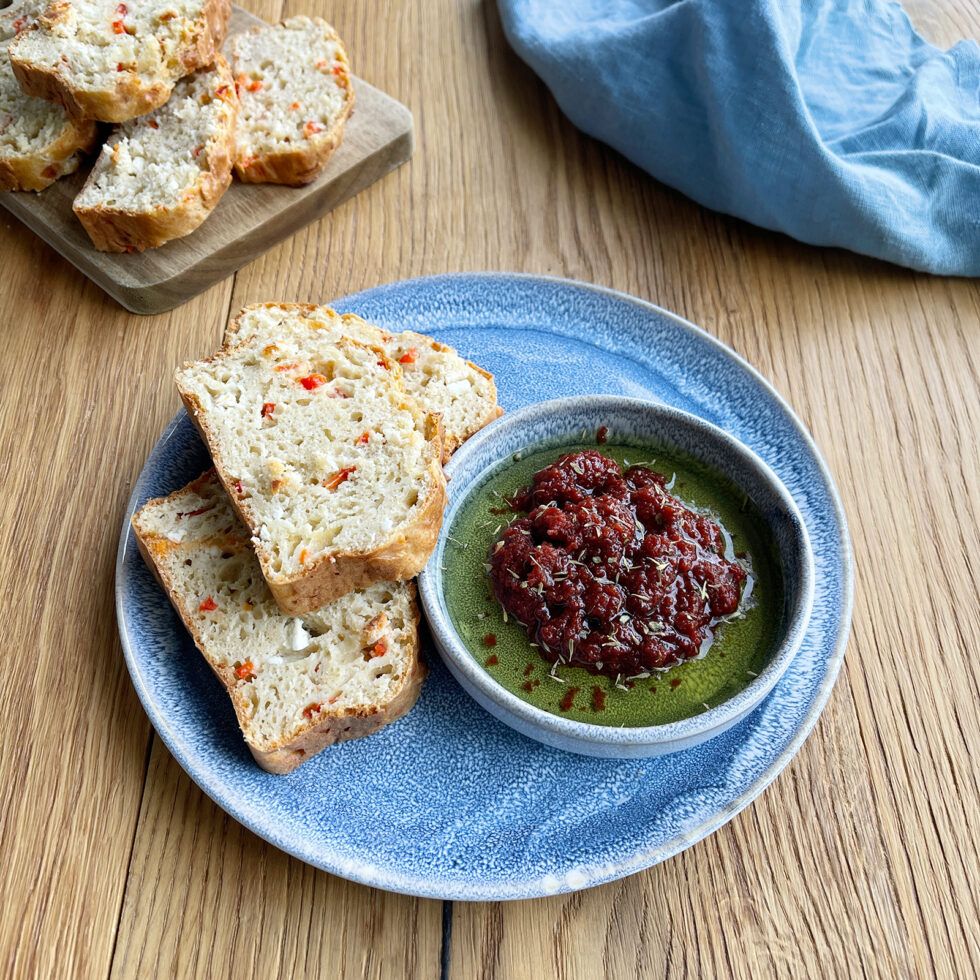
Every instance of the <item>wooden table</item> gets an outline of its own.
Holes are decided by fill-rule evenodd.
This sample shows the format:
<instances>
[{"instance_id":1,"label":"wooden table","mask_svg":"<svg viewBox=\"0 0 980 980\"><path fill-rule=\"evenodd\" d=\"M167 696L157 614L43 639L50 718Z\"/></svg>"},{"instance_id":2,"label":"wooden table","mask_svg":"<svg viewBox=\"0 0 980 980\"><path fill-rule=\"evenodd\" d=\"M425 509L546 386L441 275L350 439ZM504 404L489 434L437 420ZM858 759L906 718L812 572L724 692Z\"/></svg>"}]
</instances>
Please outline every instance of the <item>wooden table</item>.
<instances>
[{"instance_id":1,"label":"wooden table","mask_svg":"<svg viewBox=\"0 0 980 980\"><path fill-rule=\"evenodd\" d=\"M975 282L920 275L840 251L815 249L701 209L571 128L539 80L507 49L493 0L335 3L256 0L248 7L268 19L312 9L337 24L359 74L406 103L416 115L418 148L413 161L225 282L170 314L144 319L127 314L17 223L0 212L0 321L4 325L0 427L4 681L0 687L0 895L0 973L7 976L437 977L442 963L452 978L668 975L975 976L980 970L980 762L980 694L978 590L978 288ZM271 299L323 301L382 282L429 273L484 268L550 273L616 287L675 310L730 344L774 383L810 427L840 486L853 537L858 581L853 632L841 678L816 729L791 765L761 797L719 832L659 867L592 891L527 903L446 905L371 890L311 869L244 831L198 790L154 735L129 681L116 631L112 585L117 535L134 478L178 402L171 379L174 365L215 349L228 313L244 303ZM929 38L943 45L980 31L980 1L915 2L910 13Z\"/></svg>"}]
</instances>

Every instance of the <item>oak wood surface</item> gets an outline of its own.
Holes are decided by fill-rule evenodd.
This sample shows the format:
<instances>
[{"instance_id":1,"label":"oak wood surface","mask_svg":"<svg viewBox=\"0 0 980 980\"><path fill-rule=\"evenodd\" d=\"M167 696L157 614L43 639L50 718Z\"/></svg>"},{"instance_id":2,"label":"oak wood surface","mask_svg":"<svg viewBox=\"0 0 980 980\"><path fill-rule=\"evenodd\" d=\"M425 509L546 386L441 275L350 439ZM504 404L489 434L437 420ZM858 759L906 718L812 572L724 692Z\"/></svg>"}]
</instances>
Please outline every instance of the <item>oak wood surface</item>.
<instances>
[{"instance_id":1,"label":"oak wood surface","mask_svg":"<svg viewBox=\"0 0 980 980\"><path fill-rule=\"evenodd\" d=\"M625 290L678 311L734 347L778 387L809 426L840 487L853 538L857 579L854 625L844 669L821 721L790 766L760 798L720 831L657 868L588 892L523 903L454 904L448 956L451 977L736 976L974 976L980 973L980 763L980 671L974 654L980 629L978 286L974 281L926 277L841 251L810 248L698 207L571 128L537 78L506 48L493 2L265 1L247 5L265 19L311 11L335 22L358 74L409 106L417 123L414 160L169 315L140 318L125 313L17 222L0 213L0 309L5 355L0 363L0 459L5 464L0 509L5 671L0 690L0 973L12 976L439 976L442 904L385 894L317 872L277 852L226 816L194 786L153 735L125 672L113 614L113 565L118 528L135 475L178 402L170 378L175 364L214 349L230 308L267 299L320 301L409 275L492 268L568 275ZM979 0L932 4L917 0L906 7L929 38L943 45L980 33Z\"/></svg>"}]
</instances>

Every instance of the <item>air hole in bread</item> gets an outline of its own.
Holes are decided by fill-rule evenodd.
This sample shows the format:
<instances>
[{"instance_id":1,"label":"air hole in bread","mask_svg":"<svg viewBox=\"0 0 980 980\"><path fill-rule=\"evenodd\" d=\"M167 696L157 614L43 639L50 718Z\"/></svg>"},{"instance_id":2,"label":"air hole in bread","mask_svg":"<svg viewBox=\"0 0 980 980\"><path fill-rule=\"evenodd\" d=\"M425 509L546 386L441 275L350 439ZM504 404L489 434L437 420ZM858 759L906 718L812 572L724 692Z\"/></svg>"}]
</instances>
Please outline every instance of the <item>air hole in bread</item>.
<instances>
[{"instance_id":1,"label":"air hole in bread","mask_svg":"<svg viewBox=\"0 0 980 980\"><path fill-rule=\"evenodd\" d=\"M226 583L236 581L240 574L240 566L238 562L229 562L221 567L219 574L222 581ZM232 590L233 595L238 590Z\"/></svg>"}]
</instances>

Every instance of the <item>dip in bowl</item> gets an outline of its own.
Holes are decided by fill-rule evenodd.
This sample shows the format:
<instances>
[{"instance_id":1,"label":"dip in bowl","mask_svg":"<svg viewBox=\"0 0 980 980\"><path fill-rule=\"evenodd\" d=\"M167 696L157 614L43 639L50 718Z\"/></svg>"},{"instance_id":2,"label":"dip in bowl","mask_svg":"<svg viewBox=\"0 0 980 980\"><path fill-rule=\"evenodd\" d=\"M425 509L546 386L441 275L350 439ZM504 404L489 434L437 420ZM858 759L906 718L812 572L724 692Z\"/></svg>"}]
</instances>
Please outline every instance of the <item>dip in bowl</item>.
<instances>
[{"instance_id":1,"label":"dip in bowl","mask_svg":"<svg viewBox=\"0 0 980 980\"><path fill-rule=\"evenodd\" d=\"M774 686L799 648L809 619L813 590L813 564L808 538L794 501L766 464L742 444L706 421L660 404L612 396L586 396L540 403L503 417L465 443L448 464L449 500L437 549L419 579L421 596L437 647L455 678L486 710L525 735L561 749L605 757L641 757L681 750L720 733L748 714Z\"/></svg>"}]
</instances>

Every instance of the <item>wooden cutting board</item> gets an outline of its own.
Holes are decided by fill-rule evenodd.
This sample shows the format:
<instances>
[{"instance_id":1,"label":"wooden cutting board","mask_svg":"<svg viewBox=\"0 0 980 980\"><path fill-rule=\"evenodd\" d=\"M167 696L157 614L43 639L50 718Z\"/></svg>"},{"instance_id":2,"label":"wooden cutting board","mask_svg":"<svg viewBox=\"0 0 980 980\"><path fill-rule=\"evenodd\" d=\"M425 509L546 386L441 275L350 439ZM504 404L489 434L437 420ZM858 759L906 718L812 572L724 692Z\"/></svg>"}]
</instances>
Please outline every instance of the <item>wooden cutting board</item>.
<instances>
[{"instance_id":1,"label":"wooden cutting board","mask_svg":"<svg viewBox=\"0 0 980 980\"><path fill-rule=\"evenodd\" d=\"M138 314L155 314L174 308L218 282L406 161L413 154L413 119L408 109L396 100L354 76L355 110L347 122L342 143L317 181L299 189L266 184L248 185L234 181L208 219L190 235L142 253L120 254L97 252L72 210L72 203L87 176L89 166L39 192L0 192L0 204L127 309ZM265 22L233 5L229 36Z\"/></svg>"}]
</instances>

